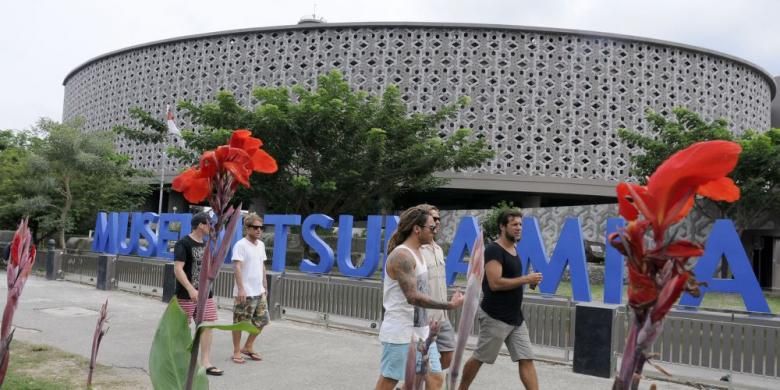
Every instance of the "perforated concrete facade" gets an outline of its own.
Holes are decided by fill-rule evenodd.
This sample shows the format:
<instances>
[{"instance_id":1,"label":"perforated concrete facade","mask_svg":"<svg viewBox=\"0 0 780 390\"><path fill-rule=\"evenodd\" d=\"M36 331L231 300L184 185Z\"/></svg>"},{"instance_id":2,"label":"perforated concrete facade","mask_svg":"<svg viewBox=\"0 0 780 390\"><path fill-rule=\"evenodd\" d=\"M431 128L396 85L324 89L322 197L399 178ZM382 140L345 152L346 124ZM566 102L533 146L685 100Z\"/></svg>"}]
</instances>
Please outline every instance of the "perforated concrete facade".
<instances>
[{"instance_id":1,"label":"perforated concrete facade","mask_svg":"<svg viewBox=\"0 0 780 390\"><path fill-rule=\"evenodd\" d=\"M489 189L499 181L530 177L555 182L587 183L611 193L615 181L627 178L630 149L620 144L615 130L622 127L645 130L644 111L648 109L665 112L682 105L710 119L725 117L735 131L769 128L774 85L771 77L756 66L728 55L666 42L597 33L504 26L387 23L306 25L243 30L172 39L128 48L93 59L71 72L65 80L64 120L83 115L88 130L108 129L117 124L133 125L127 110L135 105L164 118L164 106L182 99L208 102L219 89L230 89L246 106L252 105L251 91L255 86L315 85L317 76L334 68L342 70L354 88L380 94L388 84L398 84L411 111L430 112L465 95L473 101L455 120L441 125L442 135L461 127L472 127L496 152L496 157L482 166L454 177L482 178ZM159 170L161 146L145 146L119 139L117 149L132 156L135 167Z\"/></svg>"}]
</instances>

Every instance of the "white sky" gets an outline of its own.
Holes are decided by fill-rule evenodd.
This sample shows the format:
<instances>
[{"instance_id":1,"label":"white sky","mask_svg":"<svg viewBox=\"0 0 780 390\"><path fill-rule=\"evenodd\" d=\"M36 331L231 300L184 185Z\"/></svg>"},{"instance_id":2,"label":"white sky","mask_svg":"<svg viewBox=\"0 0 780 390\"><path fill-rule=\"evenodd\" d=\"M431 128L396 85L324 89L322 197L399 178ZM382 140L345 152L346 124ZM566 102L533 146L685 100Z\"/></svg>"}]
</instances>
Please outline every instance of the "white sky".
<instances>
[{"instance_id":1,"label":"white sky","mask_svg":"<svg viewBox=\"0 0 780 390\"><path fill-rule=\"evenodd\" d=\"M61 120L63 93L62 81L68 72L85 61L101 54L133 45L179 36L233 29L295 24L304 14L311 14L315 3L318 16L323 16L330 22L369 22L392 21L486 23L590 30L660 39L716 50L751 61L774 75L780 75L780 42L773 29L780 16L780 1L764 0L642 0L382 0L274 0L241 1L237 0L206 1L200 0L5 0L0 3L0 129L29 129L41 116Z\"/></svg>"}]
</instances>

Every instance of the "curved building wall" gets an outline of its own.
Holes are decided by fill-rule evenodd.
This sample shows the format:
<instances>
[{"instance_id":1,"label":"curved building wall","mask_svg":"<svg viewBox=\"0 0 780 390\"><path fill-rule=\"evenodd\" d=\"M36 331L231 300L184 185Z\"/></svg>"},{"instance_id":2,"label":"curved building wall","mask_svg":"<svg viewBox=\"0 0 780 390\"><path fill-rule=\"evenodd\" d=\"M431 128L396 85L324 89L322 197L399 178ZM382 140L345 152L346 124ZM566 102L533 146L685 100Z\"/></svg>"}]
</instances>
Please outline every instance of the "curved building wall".
<instances>
[{"instance_id":1,"label":"curved building wall","mask_svg":"<svg viewBox=\"0 0 780 390\"><path fill-rule=\"evenodd\" d=\"M770 76L756 66L721 53L659 41L597 33L504 26L389 23L307 25L232 31L173 39L128 48L93 59L71 72L65 80L64 119L85 116L87 130L106 129L119 124L134 126L127 109L138 106L163 118L165 105L186 98L200 103L211 100L219 89L231 89L243 104L251 106L251 91L255 86L315 85L317 76L332 69L340 69L354 88L380 94L390 83L398 85L410 110L430 112L467 94L473 101L455 120L440 126L443 134L460 127L470 127L496 151L495 159L466 173L447 174L457 182L492 189L517 188L517 182L527 182L526 190L547 189L612 196L614 181L627 178L630 149L620 143L615 130L624 127L645 131L644 110L667 112L680 105L700 113L707 119L726 118L735 131L769 128L775 84ZM120 138L117 149L132 156L135 167L159 170L161 146L143 146ZM177 169L172 163L166 170Z\"/></svg>"}]
</instances>

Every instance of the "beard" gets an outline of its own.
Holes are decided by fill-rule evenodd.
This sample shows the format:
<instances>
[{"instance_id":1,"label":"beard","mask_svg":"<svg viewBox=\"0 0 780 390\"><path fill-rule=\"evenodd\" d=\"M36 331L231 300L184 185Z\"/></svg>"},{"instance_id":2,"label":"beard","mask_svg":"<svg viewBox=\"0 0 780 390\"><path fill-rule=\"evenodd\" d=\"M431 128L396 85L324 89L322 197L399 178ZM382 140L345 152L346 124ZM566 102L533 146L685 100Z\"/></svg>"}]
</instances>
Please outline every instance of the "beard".
<instances>
[{"instance_id":1,"label":"beard","mask_svg":"<svg viewBox=\"0 0 780 390\"><path fill-rule=\"evenodd\" d=\"M511 242L516 243L520 240L512 234L507 230L506 231L505 229L504 234L505 239Z\"/></svg>"}]
</instances>

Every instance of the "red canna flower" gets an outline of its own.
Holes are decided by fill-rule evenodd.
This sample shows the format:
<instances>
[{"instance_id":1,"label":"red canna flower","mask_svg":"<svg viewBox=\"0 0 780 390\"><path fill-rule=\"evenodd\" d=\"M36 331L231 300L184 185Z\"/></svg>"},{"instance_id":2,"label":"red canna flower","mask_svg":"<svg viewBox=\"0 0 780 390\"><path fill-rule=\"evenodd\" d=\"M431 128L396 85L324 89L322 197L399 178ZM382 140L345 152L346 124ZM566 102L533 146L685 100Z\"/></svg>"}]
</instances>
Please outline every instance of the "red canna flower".
<instances>
[{"instance_id":1,"label":"red canna flower","mask_svg":"<svg viewBox=\"0 0 780 390\"><path fill-rule=\"evenodd\" d=\"M175 178L172 183L173 189L182 193L189 202L199 203L206 199L217 187L215 181L219 175L229 174L231 180L229 189L234 190L238 183L249 188L249 178L253 172L266 173L275 173L278 168L276 161L265 151L261 149L263 144L260 139L252 137L250 131L245 129L234 131L228 144L220 146L215 150L203 152L198 167L189 168Z\"/></svg>"},{"instance_id":2,"label":"red canna flower","mask_svg":"<svg viewBox=\"0 0 780 390\"><path fill-rule=\"evenodd\" d=\"M7 275L7 298L0 325L0 387L1 389L7 372L9 361L9 347L15 331L11 329L14 315L19 303L21 294L35 262L36 249L33 243L33 238L28 226L28 218L23 218L13 237L11 244L10 260L6 271Z\"/></svg>"},{"instance_id":3,"label":"red canna flower","mask_svg":"<svg viewBox=\"0 0 780 390\"><path fill-rule=\"evenodd\" d=\"M726 177L736 166L741 147L733 142L717 140L696 143L676 153L659 166L649 179L646 187L634 184L620 183L617 189L620 214L628 220L635 220L640 213L651 222L656 242L662 242L664 234L668 227L684 218L691 211L696 193L717 201L735 202L740 196L739 189L730 178Z\"/></svg>"},{"instance_id":4,"label":"red canna flower","mask_svg":"<svg viewBox=\"0 0 780 390\"><path fill-rule=\"evenodd\" d=\"M665 242L664 236L669 227L684 218L692 209L696 194L713 200L733 202L739 199L739 189L727 175L735 168L741 148L738 144L726 141L708 141L694 144L676 153L660 165L650 177L646 186L621 182L616 188L619 212L629 222L625 228L609 237L609 243L627 258L628 274L628 304L634 314L620 370L612 389L629 389L637 385L644 365L651 357L646 353L660 334L663 320L685 290L698 295L698 283L685 266L689 259L701 255L705 249L700 244L682 240ZM654 246L646 249L645 240L646 231L653 230Z\"/></svg>"}]
</instances>

